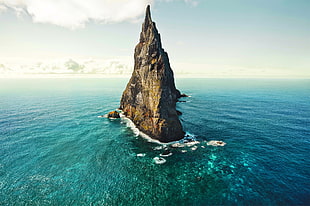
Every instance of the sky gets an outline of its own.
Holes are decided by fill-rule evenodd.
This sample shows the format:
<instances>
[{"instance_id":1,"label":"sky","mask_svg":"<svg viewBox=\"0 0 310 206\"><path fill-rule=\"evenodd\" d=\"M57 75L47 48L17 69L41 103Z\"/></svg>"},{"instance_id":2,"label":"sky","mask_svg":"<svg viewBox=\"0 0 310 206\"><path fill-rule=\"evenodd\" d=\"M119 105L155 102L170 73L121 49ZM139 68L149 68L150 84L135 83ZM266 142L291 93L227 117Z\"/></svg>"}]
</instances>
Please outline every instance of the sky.
<instances>
[{"instance_id":1,"label":"sky","mask_svg":"<svg viewBox=\"0 0 310 206\"><path fill-rule=\"evenodd\" d=\"M146 6L151 5L152 18L161 34L163 47L168 53L171 65L177 77L186 76L191 76L215 78L310 78L310 0L153 0L21 0L0 0L0 77L19 75L39 74L43 76L54 74L107 75L105 74L130 75L133 69L133 61L134 47L138 42Z\"/></svg>"}]
</instances>

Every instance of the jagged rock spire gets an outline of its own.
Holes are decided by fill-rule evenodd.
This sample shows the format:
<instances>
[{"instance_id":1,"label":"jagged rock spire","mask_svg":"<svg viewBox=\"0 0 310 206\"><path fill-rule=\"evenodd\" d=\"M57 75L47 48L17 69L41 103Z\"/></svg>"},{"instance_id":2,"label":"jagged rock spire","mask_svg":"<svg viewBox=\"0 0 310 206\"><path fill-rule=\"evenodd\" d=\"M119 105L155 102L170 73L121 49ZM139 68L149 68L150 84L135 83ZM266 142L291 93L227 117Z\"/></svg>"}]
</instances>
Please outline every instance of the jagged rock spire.
<instances>
[{"instance_id":1,"label":"jagged rock spire","mask_svg":"<svg viewBox=\"0 0 310 206\"><path fill-rule=\"evenodd\" d=\"M145 22L152 22L150 9L150 5L148 5L146 9Z\"/></svg>"},{"instance_id":2,"label":"jagged rock spire","mask_svg":"<svg viewBox=\"0 0 310 206\"><path fill-rule=\"evenodd\" d=\"M161 42L160 35L158 32L157 27L156 29L156 24L152 21L150 9L150 5L148 5L146 11L145 19L143 24L142 25L142 31L140 35L140 43L145 43L143 42L149 41L155 39L157 44L158 48L161 48Z\"/></svg>"},{"instance_id":3,"label":"jagged rock spire","mask_svg":"<svg viewBox=\"0 0 310 206\"><path fill-rule=\"evenodd\" d=\"M180 93L175 87L173 71L172 71L167 54L162 47L161 43L161 39L155 24L151 19L150 6L147 6L146 11L145 20L143 24L139 42L136 46L134 56L135 61L134 70L121 99L120 108L124 111L125 115L133 121L139 129L153 138L161 141L162 142L167 142L182 139L184 135L181 124L176 111L176 102L178 97L180 97Z\"/></svg>"}]
</instances>

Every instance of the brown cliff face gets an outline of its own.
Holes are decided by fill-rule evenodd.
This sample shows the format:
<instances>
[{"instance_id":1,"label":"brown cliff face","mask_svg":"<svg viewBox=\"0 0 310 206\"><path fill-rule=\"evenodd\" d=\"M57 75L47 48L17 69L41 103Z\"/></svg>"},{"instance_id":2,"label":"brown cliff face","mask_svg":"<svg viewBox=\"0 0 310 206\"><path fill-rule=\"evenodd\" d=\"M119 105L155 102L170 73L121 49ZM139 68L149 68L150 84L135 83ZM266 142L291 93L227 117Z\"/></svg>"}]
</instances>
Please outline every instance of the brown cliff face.
<instances>
[{"instance_id":1,"label":"brown cliff face","mask_svg":"<svg viewBox=\"0 0 310 206\"><path fill-rule=\"evenodd\" d=\"M128 118L130 118L141 131L149 135L149 136L162 142L168 142L182 139L184 135L183 129L177 114L176 107L176 100L180 97L180 93L175 87L173 71L171 69L167 53L164 50L161 45L161 39L154 22L152 22L150 11L150 6L147 6L145 20L142 26L142 31L140 35L140 40L135 49L134 57L135 61L134 70L121 99L120 107Z\"/></svg>"}]
</instances>

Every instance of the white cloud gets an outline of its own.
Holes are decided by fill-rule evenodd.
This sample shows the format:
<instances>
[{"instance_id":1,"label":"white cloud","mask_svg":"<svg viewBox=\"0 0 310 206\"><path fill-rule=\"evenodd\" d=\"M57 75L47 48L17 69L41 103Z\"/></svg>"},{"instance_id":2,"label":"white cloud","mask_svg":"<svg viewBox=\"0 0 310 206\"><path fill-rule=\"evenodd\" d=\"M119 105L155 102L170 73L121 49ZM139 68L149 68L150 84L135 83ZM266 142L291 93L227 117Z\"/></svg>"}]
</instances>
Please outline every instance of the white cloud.
<instances>
[{"instance_id":1,"label":"white cloud","mask_svg":"<svg viewBox=\"0 0 310 206\"><path fill-rule=\"evenodd\" d=\"M40 62L36 59L22 58L14 58L3 61L0 62L0 76L4 74L17 74L21 75L28 74L93 74L116 75L130 75L133 69L132 58L130 57L118 57L106 59L102 58L71 58L66 57L62 58L56 58L40 59Z\"/></svg>"},{"instance_id":2,"label":"white cloud","mask_svg":"<svg viewBox=\"0 0 310 206\"><path fill-rule=\"evenodd\" d=\"M188 4L190 4L190 5L195 7L196 6L199 4L198 0L156 0L158 1L167 2L182 1Z\"/></svg>"},{"instance_id":3,"label":"white cloud","mask_svg":"<svg viewBox=\"0 0 310 206\"><path fill-rule=\"evenodd\" d=\"M197 0L0 0L0 13L8 9L9 8L15 11L18 16L25 15L30 15L35 23L48 23L72 29L83 28L87 22L92 21L103 23L113 23L127 21L135 22L140 17L144 15L146 5L151 4L157 1L171 2L176 1L182 1L192 6L197 6L198 2Z\"/></svg>"},{"instance_id":4,"label":"white cloud","mask_svg":"<svg viewBox=\"0 0 310 206\"><path fill-rule=\"evenodd\" d=\"M123 76L130 77L134 67L132 56L126 56L122 57L107 58L91 57L73 57L51 58L49 57L37 59L21 58L10 58L0 61L0 78L13 77L65 77L63 76L73 77L78 75L78 77L87 77L91 76L98 77L104 76L125 77ZM171 65L177 78L182 77L197 77L201 78L205 77L212 78L309 78L309 75L305 75L306 71L297 71L281 68L259 67L240 67L228 65L186 63L178 61Z\"/></svg>"},{"instance_id":5,"label":"white cloud","mask_svg":"<svg viewBox=\"0 0 310 206\"><path fill-rule=\"evenodd\" d=\"M104 23L110 23L126 21L133 21L140 17L144 12L147 4L151 4L154 0L0 0L0 11L10 8L16 11L19 15L24 12L31 16L34 22L41 23L48 23L73 29L84 27L86 22L92 21L96 21Z\"/></svg>"},{"instance_id":6,"label":"white cloud","mask_svg":"<svg viewBox=\"0 0 310 206\"><path fill-rule=\"evenodd\" d=\"M7 10L6 6L2 5L0 5L0 13L6 11Z\"/></svg>"},{"instance_id":7,"label":"white cloud","mask_svg":"<svg viewBox=\"0 0 310 206\"><path fill-rule=\"evenodd\" d=\"M191 4L193 6L197 6L198 5L198 1L194 0L184 0L185 2Z\"/></svg>"}]
</instances>

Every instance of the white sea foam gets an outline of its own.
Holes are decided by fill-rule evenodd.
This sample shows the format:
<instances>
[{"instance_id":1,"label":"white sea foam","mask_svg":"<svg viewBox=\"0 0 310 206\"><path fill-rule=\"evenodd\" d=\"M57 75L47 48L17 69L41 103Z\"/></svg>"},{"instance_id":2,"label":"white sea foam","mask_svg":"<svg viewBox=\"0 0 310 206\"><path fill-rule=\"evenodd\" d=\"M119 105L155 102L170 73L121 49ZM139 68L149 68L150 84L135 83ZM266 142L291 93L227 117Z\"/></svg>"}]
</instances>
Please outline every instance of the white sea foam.
<instances>
[{"instance_id":1,"label":"white sea foam","mask_svg":"<svg viewBox=\"0 0 310 206\"><path fill-rule=\"evenodd\" d=\"M178 142L176 143L171 144L171 147L178 148L186 147L185 146L185 145Z\"/></svg>"},{"instance_id":2,"label":"white sea foam","mask_svg":"<svg viewBox=\"0 0 310 206\"><path fill-rule=\"evenodd\" d=\"M110 120L115 120L120 118L109 117Z\"/></svg>"},{"instance_id":3,"label":"white sea foam","mask_svg":"<svg viewBox=\"0 0 310 206\"><path fill-rule=\"evenodd\" d=\"M140 153L135 156L139 157L143 157L147 154L143 153Z\"/></svg>"},{"instance_id":4,"label":"white sea foam","mask_svg":"<svg viewBox=\"0 0 310 206\"><path fill-rule=\"evenodd\" d=\"M139 130L131 120L123 115L121 117L122 121L126 124L126 127L128 127L132 130L135 135L135 136L139 136L140 132Z\"/></svg>"},{"instance_id":5,"label":"white sea foam","mask_svg":"<svg viewBox=\"0 0 310 206\"><path fill-rule=\"evenodd\" d=\"M166 163L166 160L164 158L160 157L154 157L153 159L156 164L162 164Z\"/></svg>"},{"instance_id":6,"label":"white sea foam","mask_svg":"<svg viewBox=\"0 0 310 206\"><path fill-rule=\"evenodd\" d=\"M158 140L156 140L152 138L146 134L139 130L133 122L132 120L131 120L121 113L120 117L121 117L122 122L126 124L126 126L130 128L136 136L140 136L145 139L149 142L151 142L163 145L167 145L167 143L163 143Z\"/></svg>"},{"instance_id":7,"label":"white sea foam","mask_svg":"<svg viewBox=\"0 0 310 206\"><path fill-rule=\"evenodd\" d=\"M184 138L176 142L171 143L171 147L180 148L187 147L191 147L197 144L200 144L200 142L196 140L196 136L187 132L188 133L186 133Z\"/></svg>"},{"instance_id":8,"label":"white sea foam","mask_svg":"<svg viewBox=\"0 0 310 206\"><path fill-rule=\"evenodd\" d=\"M145 139L149 142L156 143L164 146L163 148L168 145L170 145L173 147L177 147L192 146L196 144L199 144L200 142L196 140L196 136L187 132L186 133L184 138L178 141L175 141L167 143L159 142L161 141L152 138L148 135L139 130L134 123L134 122L124 115L124 113L120 110L119 109L120 115L120 117L123 123L132 130L135 135L136 136L140 136ZM154 150L161 150L162 148L158 149L160 148L155 147Z\"/></svg>"},{"instance_id":9,"label":"white sea foam","mask_svg":"<svg viewBox=\"0 0 310 206\"><path fill-rule=\"evenodd\" d=\"M100 118L107 118L108 116L106 113L105 115L100 115L96 117Z\"/></svg>"},{"instance_id":10,"label":"white sea foam","mask_svg":"<svg viewBox=\"0 0 310 206\"><path fill-rule=\"evenodd\" d=\"M199 141L190 141L192 142L188 142L184 143L185 145L190 147L200 143Z\"/></svg>"},{"instance_id":11,"label":"white sea foam","mask_svg":"<svg viewBox=\"0 0 310 206\"><path fill-rule=\"evenodd\" d=\"M196 146L194 146L190 149L194 151L195 149L196 151L198 147Z\"/></svg>"},{"instance_id":12,"label":"white sea foam","mask_svg":"<svg viewBox=\"0 0 310 206\"><path fill-rule=\"evenodd\" d=\"M160 145L162 146L157 146L152 149L154 150L161 150L165 148L165 145Z\"/></svg>"},{"instance_id":13,"label":"white sea foam","mask_svg":"<svg viewBox=\"0 0 310 206\"><path fill-rule=\"evenodd\" d=\"M160 154L161 157L168 157L172 155L174 153L171 152L167 154Z\"/></svg>"}]
</instances>

